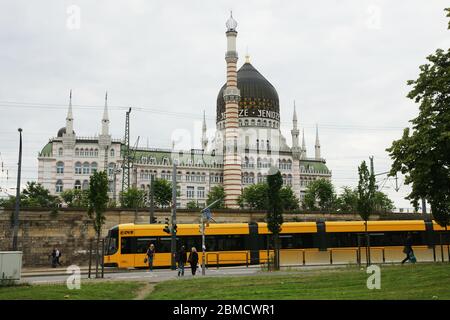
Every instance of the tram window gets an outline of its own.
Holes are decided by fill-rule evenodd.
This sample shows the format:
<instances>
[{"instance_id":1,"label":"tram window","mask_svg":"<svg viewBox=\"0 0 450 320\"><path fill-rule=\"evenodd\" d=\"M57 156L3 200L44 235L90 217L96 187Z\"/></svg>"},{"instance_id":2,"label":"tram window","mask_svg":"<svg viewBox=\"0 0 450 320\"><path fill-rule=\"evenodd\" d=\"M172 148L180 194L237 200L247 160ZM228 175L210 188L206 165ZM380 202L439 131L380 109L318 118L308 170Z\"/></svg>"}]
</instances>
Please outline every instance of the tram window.
<instances>
[{"instance_id":1,"label":"tram window","mask_svg":"<svg viewBox=\"0 0 450 320\"><path fill-rule=\"evenodd\" d=\"M138 237L140 238L136 238L136 251L135 253L141 254L146 252L152 242L156 247L157 241L158 240L154 237Z\"/></svg>"},{"instance_id":2,"label":"tram window","mask_svg":"<svg viewBox=\"0 0 450 320\"><path fill-rule=\"evenodd\" d=\"M220 251L228 251L241 250L245 250L245 244L244 237L240 235L222 235L216 237L217 241L217 250Z\"/></svg>"},{"instance_id":3,"label":"tram window","mask_svg":"<svg viewBox=\"0 0 450 320\"><path fill-rule=\"evenodd\" d=\"M186 251L191 252L191 248L194 247L198 250L196 251L201 251L201 237L199 236L188 236L186 237L181 237L179 241L186 247ZM208 237L207 235L206 240Z\"/></svg>"},{"instance_id":4,"label":"tram window","mask_svg":"<svg viewBox=\"0 0 450 320\"><path fill-rule=\"evenodd\" d=\"M118 248L118 228L114 228L110 230L109 229L108 233L106 245L106 255L112 255L116 253Z\"/></svg>"},{"instance_id":5,"label":"tram window","mask_svg":"<svg viewBox=\"0 0 450 320\"><path fill-rule=\"evenodd\" d=\"M133 238L131 237L122 237L121 240L121 254L129 254L133 253Z\"/></svg>"},{"instance_id":6,"label":"tram window","mask_svg":"<svg viewBox=\"0 0 450 320\"><path fill-rule=\"evenodd\" d=\"M167 237L162 237L164 238L160 238L156 246L155 244L156 253L172 252L171 251L171 238Z\"/></svg>"}]
</instances>

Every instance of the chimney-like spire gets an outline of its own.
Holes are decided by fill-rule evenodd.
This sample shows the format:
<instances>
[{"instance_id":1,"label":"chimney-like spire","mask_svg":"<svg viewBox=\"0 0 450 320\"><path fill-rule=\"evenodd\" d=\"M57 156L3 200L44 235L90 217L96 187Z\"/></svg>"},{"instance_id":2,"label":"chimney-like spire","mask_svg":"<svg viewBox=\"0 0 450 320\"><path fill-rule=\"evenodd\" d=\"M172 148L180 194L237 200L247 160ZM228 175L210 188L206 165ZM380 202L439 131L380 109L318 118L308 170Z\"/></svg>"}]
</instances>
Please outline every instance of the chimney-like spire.
<instances>
[{"instance_id":1,"label":"chimney-like spire","mask_svg":"<svg viewBox=\"0 0 450 320\"><path fill-rule=\"evenodd\" d=\"M108 106L107 104L108 94L106 90L105 96L105 100L104 111L102 121L102 135L108 135L109 133L109 123Z\"/></svg>"},{"instance_id":2,"label":"chimney-like spire","mask_svg":"<svg viewBox=\"0 0 450 320\"><path fill-rule=\"evenodd\" d=\"M294 99L294 103L293 122L293 129L291 130L292 144L292 152L295 159L297 159L299 158L301 153L301 149L299 147L299 131L297 125L297 118L295 101Z\"/></svg>"},{"instance_id":3,"label":"chimney-like spire","mask_svg":"<svg viewBox=\"0 0 450 320\"><path fill-rule=\"evenodd\" d=\"M322 159L321 158L321 154L320 145L318 129L318 125L316 123L316 133L315 150L315 156L316 160Z\"/></svg>"}]
</instances>

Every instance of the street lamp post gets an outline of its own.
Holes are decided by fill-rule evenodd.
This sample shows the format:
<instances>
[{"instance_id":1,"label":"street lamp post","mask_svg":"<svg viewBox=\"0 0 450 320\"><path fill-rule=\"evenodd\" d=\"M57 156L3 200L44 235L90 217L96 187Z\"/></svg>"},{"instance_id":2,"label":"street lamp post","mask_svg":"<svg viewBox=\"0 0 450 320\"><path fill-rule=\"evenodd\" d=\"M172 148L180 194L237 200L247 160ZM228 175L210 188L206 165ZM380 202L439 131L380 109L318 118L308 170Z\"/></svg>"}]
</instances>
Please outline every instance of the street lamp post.
<instances>
[{"instance_id":1,"label":"street lamp post","mask_svg":"<svg viewBox=\"0 0 450 320\"><path fill-rule=\"evenodd\" d=\"M214 205L224 199L218 199L212 203L208 206L201 210L200 223L200 228L202 240L202 275L205 275L205 271L206 263L205 264L206 256L206 251L205 232L205 212ZM208 221L213 219L210 216L207 220Z\"/></svg>"},{"instance_id":2,"label":"street lamp post","mask_svg":"<svg viewBox=\"0 0 450 320\"><path fill-rule=\"evenodd\" d=\"M20 128L18 129L19 133L19 157L18 166L17 183L15 205L14 217L13 238L12 250L17 252L18 233L19 221L20 199L20 184L21 176L22 154L22 129Z\"/></svg>"}]
</instances>

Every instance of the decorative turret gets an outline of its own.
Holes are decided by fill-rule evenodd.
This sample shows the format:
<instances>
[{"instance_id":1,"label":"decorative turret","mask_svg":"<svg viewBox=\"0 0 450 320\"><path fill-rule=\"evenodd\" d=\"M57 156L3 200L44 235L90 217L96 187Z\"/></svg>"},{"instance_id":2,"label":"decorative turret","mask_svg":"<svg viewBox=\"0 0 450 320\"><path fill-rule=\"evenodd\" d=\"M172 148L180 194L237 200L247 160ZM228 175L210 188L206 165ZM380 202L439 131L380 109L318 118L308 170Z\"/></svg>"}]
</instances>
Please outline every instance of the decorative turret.
<instances>
[{"instance_id":1,"label":"decorative turret","mask_svg":"<svg viewBox=\"0 0 450 320\"><path fill-rule=\"evenodd\" d=\"M316 133L315 150L315 158L316 160L320 160L321 158L321 154L320 145L318 129L318 125L316 123Z\"/></svg>"},{"instance_id":2,"label":"decorative turret","mask_svg":"<svg viewBox=\"0 0 450 320\"><path fill-rule=\"evenodd\" d=\"M102 151L101 154L104 152L103 156L105 157L105 169L106 167L108 148L110 147L111 143L111 136L109 133L109 123L108 106L107 102L108 98L108 94L106 91L105 96L105 102L103 116L101 122L102 126L101 133L99 136L99 146Z\"/></svg>"},{"instance_id":3,"label":"decorative turret","mask_svg":"<svg viewBox=\"0 0 450 320\"><path fill-rule=\"evenodd\" d=\"M297 118L295 100L294 103L293 122L293 129L291 130L292 142L292 153L294 158L298 159L300 156L301 151L299 145L299 132L297 124Z\"/></svg>"},{"instance_id":4,"label":"decorative turret","mask_svg":"<svg viewBox=\"0 0 450 320\"><path fill-rule=\"evenodd\" d=\"M102 135L108 135L109 133L109 121L108 110L107 101L108 97L108 93L106 92L105 96L105 100L104 111L102 121Z\"/></svg>"},{"instance_id":5,"label":"decorative turret","mask_svg":"<svg viewBox=\"0 0 450 320\"><path fill-rule=\"evenodd\" d=\"M304 159L307 157L306 145L305 140L305 135L304 130L303 128L302 141L301 154L301 158Z\"/></svg>"},{"instance_id":6,"label":"decorative turret","mask_svg":"<svg viewBox=\"0 0 450 320\"><path fill-rule=\"evenodd\" d=\"M66 126L62 128L58 131L58 137L62 137L64 148L68 149L72 149L75 145L75 133L73 129L73 123L72 100L72 90L70 90L69 101L69 105L67 114L66 119Z\"/></svg>"},{"instance_id":7,"label":"decorative turret","mask_svg":"<svg viewBox=\"0 0 450 320\"><path fill-rule=\"evenodd\" d=\"M208 145L208 139L206 133L207 129L206 125L205 110L203 113L202 136L201 143L203 151L204 150L206 150Z\"/></svg>"}]
</instances>

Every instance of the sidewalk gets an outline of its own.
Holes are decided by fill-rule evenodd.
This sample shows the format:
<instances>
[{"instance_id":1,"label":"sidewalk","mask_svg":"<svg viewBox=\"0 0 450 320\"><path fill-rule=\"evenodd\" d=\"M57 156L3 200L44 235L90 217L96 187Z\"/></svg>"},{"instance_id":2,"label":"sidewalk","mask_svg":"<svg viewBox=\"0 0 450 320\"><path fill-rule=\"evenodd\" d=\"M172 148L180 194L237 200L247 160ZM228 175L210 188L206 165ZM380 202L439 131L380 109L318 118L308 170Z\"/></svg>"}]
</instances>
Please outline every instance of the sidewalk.
<instances>
[{"instance_id":1,"label":"sidewalk","mask_svg":"<svg viewBox=\"0 0 450 320\"><path fill-rule=\"evenodd\" d=\"M63 266L55 268L48 267L22 268L21 276L24 277L40 276L47 275L67 275L67 266ZM127 272L127 269L119 269L115 268L105 267L104 273L119 272ZM80 268L81 274L88 274L89 268L88 266L79 266ZM95 264L91 268L91 273L94 274L95 272ZM99 265L99 272L101 272L101 268Z\"/></svg>"}]
</instances>

